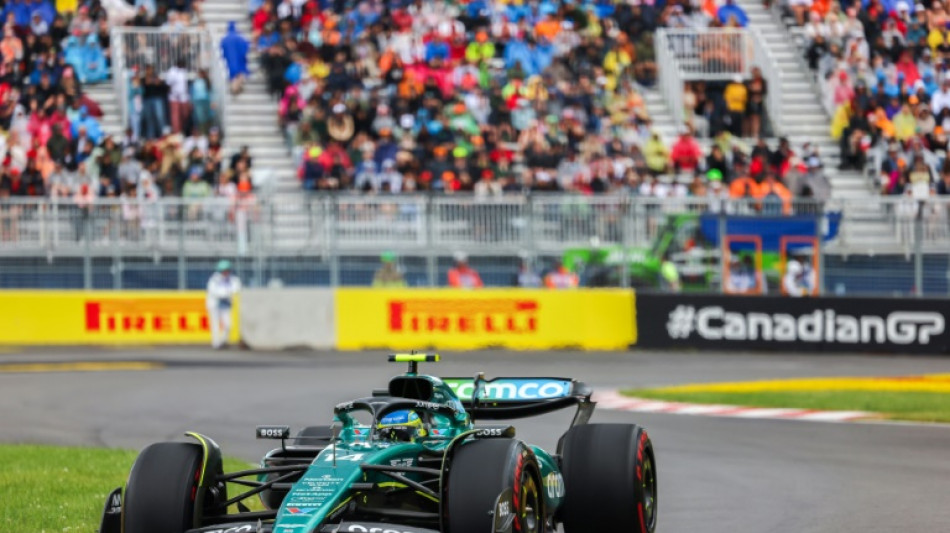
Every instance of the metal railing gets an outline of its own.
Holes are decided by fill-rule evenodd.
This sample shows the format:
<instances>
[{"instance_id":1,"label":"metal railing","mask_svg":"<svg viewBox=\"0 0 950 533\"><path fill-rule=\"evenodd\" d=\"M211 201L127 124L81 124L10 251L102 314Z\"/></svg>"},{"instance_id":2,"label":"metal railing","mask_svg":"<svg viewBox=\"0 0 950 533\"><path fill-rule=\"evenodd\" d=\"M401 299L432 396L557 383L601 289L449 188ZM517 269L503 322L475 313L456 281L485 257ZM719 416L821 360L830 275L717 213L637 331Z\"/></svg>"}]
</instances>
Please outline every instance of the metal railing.
<instances>
[{"instance_id":1,"label":"metal railing","mask_svg":"<svg viewBox=\"0 0 950 533\"><path fill-rule=\"evenodd\" d=\"M676 123L681 124L684 120L683 97L684 83L692 81L730 81L736 74L749 79L753 67L759 67L768 84L766 107L776 135L781 133L781 72L764 38L755 29L719 28L692 29L688 28L662 28L656 32L656 50L659 67L659 85Z\"/></svg>"},{"instance_id":2,"label":"metal railing","mask_svg":"<svg viewBox=\"0 0 950 533\"><path fill-rule=\"evenodd\" d=\"M223 125L226 114L227 97L229 89L225 67L216 41L209 30L201 28L166 29L120 26L111 29L111 45L113 72L119 73L115 80L114 87L121 111L123 128L129 124L129 93L132 74L151 64L160 76L180 60L184 61L186 69L194 74L203 68L208 71L211 82L212 100L218 123Z\"/></svg>"},{"instance_id":3,"label":"metal railing","mask_svg":"<svg viewBox=\"0 0 950 533\"><path fill-rule=\"evenodd\" d=\"M773 136L781 136L783 132L782 87L782 72L773 56L770 47L757 27L750 30L753 47L753 66L758 67L768 84L765 104Z\"/></svg>"},{"instance_id":4,"label":"metal railing","mask_svg":"<svg viewBox=\"0 0 950 533\"><path fill-rule=\"evenodd\" d=\"M5 199L0 204L0 254L29 251L53 254L104 253L111 247L159 253L214 253L263 247L266 252L330 252L337 250L372 253L379 250L442 251L465 250L472 254L529 251L555 253L594 242L633 245L648 244L668 217L683 214L724 213L732 215L842 213L838 236L831 244L851 253L870 247L878 251L905 251L916 242L906 233L906 223L919 215L924 223L923 247L950 246L950 233L945 225L950 198L936 197L922 202L909 197L877 197L869 199L837 199L824 203L801 199L773 209L757 201L696 198L657 198L620 195L589 196L570 194L513 195L490 199L455 194L451 196L379 196L339 195L315 197L291 196L233 201L221 198L198 200L171 198L150 201L131 199L102 199L83 207L68 199Z\"/></svg>"},{"instance_id":5,"label":"metal railing","mask_svg":"<svg viewBox=\"0 0 950 533\"><path fill-rule=\"evenodd\" d=\"M521 257L557 259L571 250L601 250L605 253L658 253L674 244L684 269L707 269L702 265L719 261L719 253L694 254L698 215L736 215L781 218L784 212L814 222L815 236L830 236L837 224L837 236L820 244L825 286L829 292L854 294L872 292L946 294L950 269L950 197L919 202L908 197L832 201L825 203L798 200L785 207L754 201L724 201L701 198L655 198L603 195L540 194L486 199L470 196L371 196L277 197L236 201L224 199L101 200L85 207L68 200L12 199L0 201L0 287L200 288L217 257L233 258L252 284L262 285L275 280L291 284L368 284L383 250L399 254L413 285L439 285L455 251L465 251L482 271L492 273L492 284L509 284ZM614 282L629 283L627 276Z\"/></svg>"},{"instance_id":6,"label":"metal railing","mask_svg":"<svg viewBox=\"0 0 950 533\"><path fill-rule=\"evenodd\" d=\"M680 62L676 61L672 42L666 30L658 30L655 35L655 46L658 69L658 86L671 112L676 125L684 124L686 115L684 107L684 79Z\"/></svg>"}]
</instances>

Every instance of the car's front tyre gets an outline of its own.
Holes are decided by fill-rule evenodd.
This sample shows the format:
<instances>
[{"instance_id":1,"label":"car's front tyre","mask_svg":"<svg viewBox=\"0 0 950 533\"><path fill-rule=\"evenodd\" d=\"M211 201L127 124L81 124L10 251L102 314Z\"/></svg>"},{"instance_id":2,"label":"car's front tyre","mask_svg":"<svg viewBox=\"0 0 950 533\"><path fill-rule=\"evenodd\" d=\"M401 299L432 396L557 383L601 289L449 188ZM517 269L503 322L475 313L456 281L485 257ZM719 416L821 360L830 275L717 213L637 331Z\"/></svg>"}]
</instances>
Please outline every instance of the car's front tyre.
<instances>
[{"instance_id":1,"label":"car's front tyre","mask_svg":"<svg viewBox=\"0 0 950 533\"><path fill-rule=\"evenodd\" d=\"M585 533L597 531L608 531L630 533L654 533L657 522L657 490L656 463L651 441L645 429L633 424L589 424L572 427L563 438L561 450L565 488L565 500L558 515L566 533Z\"/></svg>"},{"instance_id":2,"label":"car's front tyre","mask_svg":"<svg viewBox=\"0 0 950 533\"><path fill-rule=\"evenodd\" d=\"M145 448L139 455L132 468L126 489L122 513L123 531L130 533L177 533L199 526L200 517L196 501L202 466L202 448L198 445L189 443L168 442L153 444Z\"/></svg>"},{"instance_id":3,"label":"car's front tyre","mask_svg":"<svg viewBox=\"0 0 950 533\"><path fill-rule=\"evenodd\" d=\"M447 478L445 517L448 533L484 533L488 531L515 531L521 533L545 533L545 525L539 470L534 454L519 440L496 438L476 441L461 445L452 458ZM501 524L507 525L504 529L498 529Z\"/></svg>"}]
</instances>

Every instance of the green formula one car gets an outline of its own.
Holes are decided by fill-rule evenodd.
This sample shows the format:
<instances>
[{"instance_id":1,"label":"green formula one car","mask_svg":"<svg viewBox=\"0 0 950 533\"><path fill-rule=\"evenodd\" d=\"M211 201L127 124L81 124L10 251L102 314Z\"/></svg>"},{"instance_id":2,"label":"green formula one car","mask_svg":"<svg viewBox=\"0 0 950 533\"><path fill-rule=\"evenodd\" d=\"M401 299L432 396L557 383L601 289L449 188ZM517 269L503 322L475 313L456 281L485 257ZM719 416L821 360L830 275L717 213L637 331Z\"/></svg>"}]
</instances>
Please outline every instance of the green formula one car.
<instances>
[{"instance_id":1,"label":"green formula one car","mask_svg":"<svg viewBox=\"0 0 950 533\"><path fill-rule=\"evenodd\" d=\"M390 361L409 362L409 372L392 378L387 389L335 406L332 426L308 426L292 437L288 426L258 426L257 438L281 440L281 446L266 454L259 468L224 474L220 449L209 437L188 433L196 442L154 443L143 450L132 467L125 490L117 488L107 498L99 533L554 533L560 524L566 533L654 532L657 521L656 460L647 431L634 424L587 424L594 408L589 387L580 382L559 378L441 378L418 373L418 363L439 361L436 354L397 354ZM514 426L474 423L528 417L572 406L577 408L570 428L560 439L554 454L516 439ZM258 497L264 510L252 510L244 501ZM228 485L242 487L240 494L228 494Z\"/></svg>"}]
</instances>

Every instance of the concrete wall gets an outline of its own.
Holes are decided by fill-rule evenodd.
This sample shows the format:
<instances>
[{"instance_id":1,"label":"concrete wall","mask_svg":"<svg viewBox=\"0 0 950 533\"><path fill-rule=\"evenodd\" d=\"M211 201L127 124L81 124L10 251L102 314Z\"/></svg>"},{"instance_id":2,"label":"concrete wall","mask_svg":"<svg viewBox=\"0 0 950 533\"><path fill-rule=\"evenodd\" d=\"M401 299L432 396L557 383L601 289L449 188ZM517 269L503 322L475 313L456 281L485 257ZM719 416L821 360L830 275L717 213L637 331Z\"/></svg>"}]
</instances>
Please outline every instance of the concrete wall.
<instances>
[{"instance_id":1,"label":"concrete wall","mask_svg":"<svg viewBox=\"0 0 950 533\"><path fill-rule=\"evenodd\" d=\"M334 315L334 292L329 289L280 288L282 289L249 289L241 292L240 324L243 341L254 349L276 349L299 348L330 349L336 346Z\"/></svg>"}]
</instances>

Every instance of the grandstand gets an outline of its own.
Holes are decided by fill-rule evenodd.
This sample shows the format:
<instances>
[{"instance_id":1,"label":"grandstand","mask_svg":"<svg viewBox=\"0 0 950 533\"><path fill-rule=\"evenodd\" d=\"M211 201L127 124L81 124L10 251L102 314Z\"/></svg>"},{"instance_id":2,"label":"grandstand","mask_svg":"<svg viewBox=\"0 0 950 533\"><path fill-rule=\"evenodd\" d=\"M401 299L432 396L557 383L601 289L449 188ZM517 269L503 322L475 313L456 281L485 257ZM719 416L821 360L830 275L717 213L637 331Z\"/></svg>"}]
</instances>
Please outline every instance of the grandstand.
<instances>
[{"instance_id":1,"label":"grandstand","mask_svg":"<svg viewBox=\"0 0 950 533\"><path fill-rule=\"evenodd\" d=\"M419 284L433 284L454 250L463 248L499 274L495 283L507 283L521 256L556 258L576 246L649 246L669 215L724 211L723 200L737 202L729 213L762 214L767 202L778 202L784 214L842 213L842 230L821 251L847 271L856 257L886 256L895 270L925 270L937 278L939 267L916 268L925 253L943 252L948 241L947 204L938 198L918 206L916 197L882 198L877 192L881 144L868 148L868 168L843 168L838 140L833 139L824 77L815 78L806 59L808 32L797 26L789 6L745 0L703 6L542 2L535 11L519 3L473 1L459 6L442 3L361 4L356 10L314 2L239 2L204 0L192 11L112 6L109 12L93 1L52 21L86 40L65 52L66 58L108 56L112 70L77 68L84 96L100 116L87 125L102 132L93 164L56 166L56 156L35 172L16 160L5 165L0 195L40 197L0 199L0 253L9 261L0 272L29 272L43 263L71 257L85 287L127 285L116 269L157 267L168 275L158 286L185 287L219 255L243 258L259 272L270 256L304 272L313 261L323 273L304 282L340 284L345 261L355 260L371 272L378 253L391 248L420 264ZM234 92L219 46L230 22L251 45L248 79ZM12 26L22 36L6 38L30 40L31 27ZM746 180L746 192L731 185ZM40 79L45 71L25 68ZM721 161L712 152L725 147ZM349 283L366 283L364 274Z\"/></svg>"}]
</instances>

